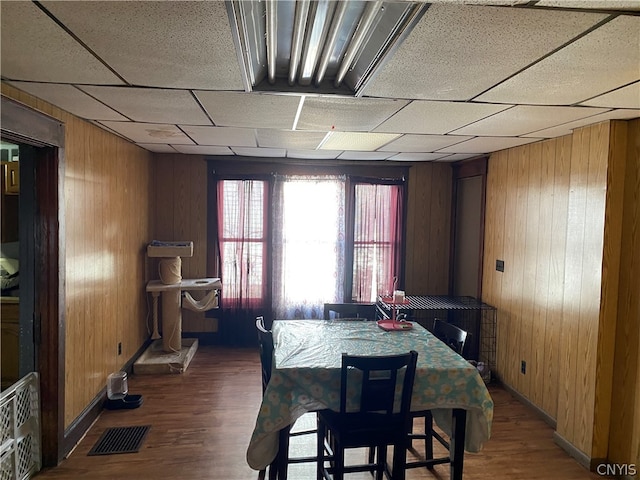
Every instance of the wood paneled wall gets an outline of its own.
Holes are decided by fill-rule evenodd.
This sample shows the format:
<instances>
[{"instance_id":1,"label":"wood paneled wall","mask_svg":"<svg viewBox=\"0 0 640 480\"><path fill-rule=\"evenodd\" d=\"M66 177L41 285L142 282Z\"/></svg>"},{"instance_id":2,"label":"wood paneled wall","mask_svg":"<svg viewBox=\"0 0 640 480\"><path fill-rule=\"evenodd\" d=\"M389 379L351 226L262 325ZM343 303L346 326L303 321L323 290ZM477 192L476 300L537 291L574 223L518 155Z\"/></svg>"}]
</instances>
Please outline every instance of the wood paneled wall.
<instances>
[{"instance_id":1,"label":"wood paneled wall","mask_svg":"<svg viewBox=\"0 0 640 480\"><path fill-rule=\"evenodd\" d=\"M405 289L407 294L422 295L439 295L448 294L451 237L452 170L450 165L445 163L419 163L411 167L408 180Z\"/></svg>"},{"instance_id":2,"label":"wood paneled wall","mask_svg":"<svg viewBox=\"0 0 640 480\"><path fill-rule=\"evenodd\" d=\"M636 137L627 133L627 122L618 121L602 123L578 129L571 135L495 153L490 158L488 175L483 288L483 300L498 307L497 373L503 381L557 421L557 434L594 462L611 457L615 444L625 462L636 462L640 441L637 433L640 414L637 410L638 399L626 392L638 392L638 296L637 279L632 288L629 279L636 279L638 266L631 260L638 256L638 148L637 121L633 123ZM497 258L505 261L505 273L494 270ZM625 396L616 395L623 384ZM522 361L526 362L526 374L521 371Z\"/></svg>"},{"instance_id":3,"label":"wood paneled wall","mask_svg":"<svg viewBox=\"0 0 640 480\"><path fill-rule=\"evenodd\" d=\"M449 266L452 170L449 164L428 163L416 165L410 169L407 220L407 256L405 278L405 289L410 294L446 294L449 282ZM183 259L183 278L196 278L206 275L206 231L207 166L203 157L190 155L156 155L154 160L156 208L154 220L157 240L192 240L194 244L194 257ZM183 311L183 332L212 332L217 330L215 319L206 318L202 313Z\"/></svg>"},{"instance_id":4,"label":"wood paneled wall","mask_svg":"<svg viewBox=\"0 0 640 480\"><path fill-rule=\"evenodd\" d=\"M491 156L488 169L483 278L483 300L498 308L497 373L503 381L517 390L555 419L557 411L558 382L564 275L564 268L571 146L571 137L562 137L556 139L499 152ZM496 260L505 260L504 272L495 271ZM521 361L526 361L526 374L521 374Z\"/></svg>"},{"instance_id":5,"label":"wood paneled wall","mask_svg":"<svg viewBox=\"0 0 640 480\"><path fill-rule=\"evenodd\" d=\"M3 83L3 94L54 117L65 123L65 144L64 211L66 231L64 241L66 250L65 323L65 427L69 426L93 400L105 385L108 374L121 368L137 351L149 336L146 321L148 311L144 288L147 275L145 268L145 248L151 236L151 226L148 213L151 209L150 189L151 157L150 153L106 131ZM122 343L122 354L118 354L118 343Z\"/></svg>"},{"instance_id":6,"label":"wood paneled wall","mask_svg":"<svg viewBox=\"0 0 640 480\"><path fill-rule=\"evenodd\" d=\"M155 205L154 218L156 239L166 241L193 241L194 247L193 257L182 257L182 278L206 278L207 249L207 164L203 157L198 155L164 154L156 154L154 160L155 179L154 184ZM217 319L208 318L202 313L182 310L182 330L186 332L217 332ZM157 274L157 261L151 261L152 278L159 278ZM197 292L193 292L194 297L200 298Z\"/></svg>"},{"instance_id":7,"label":"wood paneled wall","mask_svg":"<svg viewBox=\"0 0 640 480\"><path fill-rule=\"evenodd\" d=\"M639 285L640 271L640 119L628 123L626 150L626 160L621 257L622 267L620 272L617 323L615 343L615 359L614 363L611 425L608 458L615 463L634 463L640 470L640 289Z\"/></svg>"}]
</instances>

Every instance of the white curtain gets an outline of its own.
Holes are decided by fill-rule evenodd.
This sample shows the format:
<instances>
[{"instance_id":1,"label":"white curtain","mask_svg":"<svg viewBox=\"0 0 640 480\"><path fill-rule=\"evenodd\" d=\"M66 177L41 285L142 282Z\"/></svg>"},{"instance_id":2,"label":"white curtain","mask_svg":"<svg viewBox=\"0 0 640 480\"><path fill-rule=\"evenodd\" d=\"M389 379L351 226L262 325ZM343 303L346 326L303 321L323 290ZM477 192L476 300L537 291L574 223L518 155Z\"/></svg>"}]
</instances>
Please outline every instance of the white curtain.
<instances>
[{"instance_id":1,"label":"white curtain","mask_svg":"<svg viewBox=\"0 0 640 480\"><path fill-rule=\"evenodd\" d=\"M341 176L275 176L272 211L273 215L273 306L275 318L283 319L300 318L323 318L323 303L342 302L345 261L345 178Z\"/></svg>"}]
</instances>

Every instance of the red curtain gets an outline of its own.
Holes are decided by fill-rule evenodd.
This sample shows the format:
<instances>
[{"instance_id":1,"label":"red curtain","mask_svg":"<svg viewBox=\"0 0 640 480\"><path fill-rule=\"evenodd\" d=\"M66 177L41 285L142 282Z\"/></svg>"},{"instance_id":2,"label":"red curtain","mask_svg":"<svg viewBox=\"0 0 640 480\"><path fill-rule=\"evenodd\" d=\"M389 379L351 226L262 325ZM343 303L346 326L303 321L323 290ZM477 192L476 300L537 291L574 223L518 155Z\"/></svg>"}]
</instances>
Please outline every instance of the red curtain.
<instances>
[{"instance_id":1,"label":"red curtain","mask_svg":"<svg viewBox=\"0 0 640 480\"><path fill-rule=\"evenodd\" d=\"M268 230L267 226L268 212L268 182L260 180L221 180L217 184L218 228L218 240L220 256L221 276L223 280L222 305L225 310L260 309L267 305L267 246Z\"/></svg>"},{"instance_id":2,"label":"red curtain","mask_svg":"<svg viewBox=\"0 0 640 480\"><path fill-rule=\"evenodd\" d=\"M353 272L353 283L352 296L355 302L368 302L375 301L377 295L390 294L394 287L394 278L401 278L401 268L403 217L403 194L404 190L402 185L369 184L355 184L354 213Z\"/></svg>"}]
</instances>

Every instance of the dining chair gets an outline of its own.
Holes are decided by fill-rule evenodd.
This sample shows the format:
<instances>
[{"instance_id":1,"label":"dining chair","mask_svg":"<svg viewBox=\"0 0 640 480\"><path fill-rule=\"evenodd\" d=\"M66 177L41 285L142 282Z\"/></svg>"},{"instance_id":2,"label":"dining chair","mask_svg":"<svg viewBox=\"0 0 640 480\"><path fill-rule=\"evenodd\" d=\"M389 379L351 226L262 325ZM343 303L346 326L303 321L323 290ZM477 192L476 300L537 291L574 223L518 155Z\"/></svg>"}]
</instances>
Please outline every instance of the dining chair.
<instances>
[{"instance_id":1,"label":"dining chair","mask_svg":"<svg viewBox=\"0 0 640 480\"><path fill-rule=\"evenodd\" d=\"M385 474L390 475L393 480L403 480L411 423L410 407L418 353L413 350L405 354L384 356L356 356L343 354L341 366L340 404L339 411L323 410L318 412L317 480L343 480L345 473L369 471L376 474L376 479L381 480ZM364 464L344 466L345 449L367 447L376 450L375 461ZM332 459L325 457L324 440L329 436L333 455ZM393 445L393 458L391 472L389 472L387 462L387 445ZM395 392L401 385L399 403ZM348 401L355 401L357 405L351 405Z\"/></svg>"},{"instance_id":2,"label":"dining chair","mask_svg":"<svg viewBox=\"0 0 640 480\"><path fill-rule=\"evenodd\" d=\"M269 480L282 479L286 479L287 465L295 463L309 463L318 461L316 456L292 457L289 456L289 438L305 435L317 434L317 428L310 429L292 430L292 425L280 431L279 437L279 448L286 452L286 455L279 455L269 468ZM274 347L272 332L266 328L263 316L257 316L255 321L258 338L261 367L262 389L264 395L269 381L271 377ZM260 471L259 476L260 479L264 479L266 471Z\"/></svg>"},{"instance_id":3,"label":"dining chair","mask_svg":"<svg viewBox=\"0 0 640 480\"><path fill-rule=\"evenodd\" d=\"M410 468L425 467L431 471L436 464L450 463L450 456L434 458L433 453L433 441L434 437L448 452L450 449L450 443L438 432L433 427L433 417L430 410L410 412L413 419L424 418L424 433L414 433L412 429L409 435L410 443L410 448L413 448L412 440L425 440L424 453L425 461L417 461L408 463L405 468ZM468 333L464 330L454 325L439 319L434 319L432 332L435 336L458 354L462 355Z\"/></svg>"},{"instance_id":4,"label":"dining chair","mask_svg":"<svg viewBox=\"0 0 640 480\"><path fill-rule=\"evenodd\" d=\"M324 303L324 320L338 319L347 320L345 319L364 320L376 320L376 305L373 303Z\"/></svg>"}]
</instances>

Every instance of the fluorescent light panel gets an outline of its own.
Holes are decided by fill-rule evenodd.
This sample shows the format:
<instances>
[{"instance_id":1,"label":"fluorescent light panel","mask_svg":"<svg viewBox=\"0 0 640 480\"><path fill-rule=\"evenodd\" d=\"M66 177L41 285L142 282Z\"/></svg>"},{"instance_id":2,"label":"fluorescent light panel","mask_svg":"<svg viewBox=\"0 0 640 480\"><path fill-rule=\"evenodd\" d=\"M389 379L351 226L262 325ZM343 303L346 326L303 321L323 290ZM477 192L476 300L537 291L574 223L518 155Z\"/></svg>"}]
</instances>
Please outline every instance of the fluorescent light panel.
<instances>
[{"instance_id":1,"label":"fluorescent light panel","mask_svg":"<svg viewBox=\"0 0 640 480\"><path fill-rule=\"evenodd\" d=\"M425 3L370 1L301 0L295 1L268 0L261 2L242 0L228 0L227 6L240 60L246 76L245 85L247 90L270 90L352 94L357 96L387 58L399 45L429 6Z\"/></svg>"}]
</instances>

